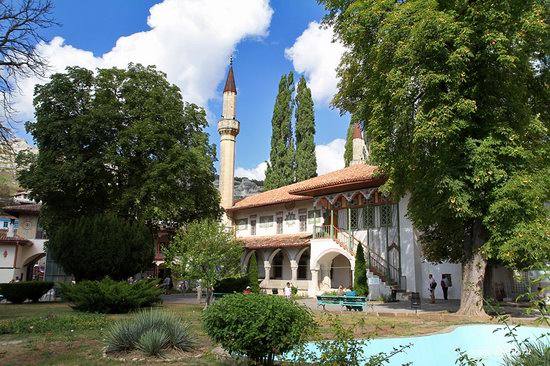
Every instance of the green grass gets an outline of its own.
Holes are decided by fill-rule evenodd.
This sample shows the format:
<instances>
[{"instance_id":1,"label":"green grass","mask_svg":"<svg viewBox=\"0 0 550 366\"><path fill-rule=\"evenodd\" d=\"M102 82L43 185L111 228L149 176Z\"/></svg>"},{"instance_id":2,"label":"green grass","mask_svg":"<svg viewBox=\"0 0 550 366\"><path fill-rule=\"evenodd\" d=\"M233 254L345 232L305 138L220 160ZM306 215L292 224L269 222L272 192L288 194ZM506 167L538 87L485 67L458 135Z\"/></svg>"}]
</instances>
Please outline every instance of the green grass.
<instances>
[{"instance_id":1,"label":"green grass","mask_svg":"<svg viewBox=\"0 0 550 366\"><path fill-rule=\"evenodd\" d=\"M127 365L129 364L103 359L102 354L104 345L103 340L106 335L106 329L117 320L132 316L132 314L114 315L86 314L75 311L65 304L52 303L9 305L0 303L0 329L9 330L8 334L0 334L0 365ZM359 323L355 336L362 338L393 337L426 334L442 330L449 326L467 323L464 319L434 315L432 318L411 316L397 317L377 317L370 313L331 313L339 318L345 327ZM169 364L174 365L214 365L218 364L211 352L214 346L207 337L201 326L202 305L170 304L161 307L165 310L172 312L189 321L191 331L197 338L197 343L201 346L196 357L189 357L187 361ZM322 334L329 338L333 337L326 314L321 312L315 312L315 319L320 324ZM147 365L147 362L140 362L139 365ZM34 320L34 328L29 329Z\"/></svg>"}]
</instances>

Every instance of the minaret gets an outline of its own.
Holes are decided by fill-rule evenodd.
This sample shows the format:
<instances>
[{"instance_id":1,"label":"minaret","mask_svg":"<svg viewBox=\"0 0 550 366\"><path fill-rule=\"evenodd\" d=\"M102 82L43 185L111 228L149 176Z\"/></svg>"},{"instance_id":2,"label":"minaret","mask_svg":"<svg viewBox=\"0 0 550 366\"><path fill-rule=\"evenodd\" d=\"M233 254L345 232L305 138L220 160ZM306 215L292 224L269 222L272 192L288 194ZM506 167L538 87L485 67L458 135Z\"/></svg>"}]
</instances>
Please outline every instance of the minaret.
<instances>
[{"instance_id":1,"label":"minaret","mask_svg":"<svg viewBox=\"0 0 550 366\"><path fill-rule=\"evenodd\" d=\"M362 132L360 126L358 122L356 122L354 127L352 145L352 161L350 162L350 166L360 164L364 164L365 162L364 149L365 151L365 144L363 139Z\"/></svg>"},{"instance_id":2,"label":"minaret","mask_svg":"<svg viewBox=\"0 0 550 366\"><path fill-rule=\"evenodd\" d=\"M220 166L219 189L221 197L221 206L225 209L231 208L233 204L234 180L235 152L235 147L236 137L240 130L240 125L236 118L236 96L237 92L234 77L231 57L230 65L223 93L223 110L222 117L218 123L218 131L221 137L220 148Z\"/></svg>"}]
</instances>

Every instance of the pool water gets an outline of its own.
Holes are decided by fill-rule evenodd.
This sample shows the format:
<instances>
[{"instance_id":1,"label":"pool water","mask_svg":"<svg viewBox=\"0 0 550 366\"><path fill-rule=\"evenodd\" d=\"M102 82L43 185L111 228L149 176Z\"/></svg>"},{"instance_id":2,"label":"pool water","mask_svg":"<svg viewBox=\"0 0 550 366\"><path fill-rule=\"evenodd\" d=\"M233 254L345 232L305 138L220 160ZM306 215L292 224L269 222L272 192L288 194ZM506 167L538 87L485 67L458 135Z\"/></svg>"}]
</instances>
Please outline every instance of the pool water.
<instances>
[{"instance_id":1,"label":"pool water","mask_svg":"<svg viewBox=\"0 0 550 366\"><path fill-rule=\"evenodd\" d=\"M379 339L371 340L365 347L365 353L367 357L381 352L390 353L394 347L411 343L413 345L402 353L391 358L389 365L401 365L409 361L415 366L439 366L454 365L459 354L454 350L459 348L473 358L481 358L485 366L500 366L504 354L508 353L514 348L513 344L506 343L512 339L504 336L508 332L505 328L495 332L496 329L502 328L502 325L467 325L460 326L449 332L425 336ZM526 339L535 340L544 335L543 341L550 344L549 328L542 328L521 326L516 329L517 338L521 341ZM307 349L314 351L317 347L312 343Z\"/></svg>"}]
</instances>

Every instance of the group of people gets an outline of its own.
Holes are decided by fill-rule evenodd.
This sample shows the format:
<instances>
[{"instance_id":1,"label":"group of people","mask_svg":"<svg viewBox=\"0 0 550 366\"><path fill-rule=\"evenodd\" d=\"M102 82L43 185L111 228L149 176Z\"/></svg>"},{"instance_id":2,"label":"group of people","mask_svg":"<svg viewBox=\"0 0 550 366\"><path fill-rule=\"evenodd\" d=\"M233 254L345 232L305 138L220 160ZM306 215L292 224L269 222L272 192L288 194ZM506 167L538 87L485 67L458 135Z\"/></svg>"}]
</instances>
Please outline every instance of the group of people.
<instances>
[{"instance_id":1,"label":"group of people","mask_svg":"<svg viewBox=\"0 0 550 366\"><path fill-rule=\"evenodd\" d=\"M434 304L435 302L435 290L437 287L437 283L435 279L432 274L429 274L428 282L428 287L430 294L431 303ZM442 278L440 282L443 293L444 300L448 300L448 290L450 286L450 284L449 280L447 276L442 275Z\"/></svg>"},{"instance_id":2,"label":"group of people","mask_svg":"<svg viewBox=\"0 0 550 366\"><path fill-rule=\"evenodd\" d=\"M339 296L357 296L357 293L350 287L351 288L343 287L341 284L338 289L337 294Z\"/></svg>"},{"instance_id":3,"label":"group of people","mask_svg":"<svg viewBox=\"0 0 550 366\"><path fill-rule=\"evenodd\" d=\"M290 283L291 282L287 282L285 288L283 289L284 297L290 300L292 297L292 287ZM252 292L252 290L250 286L246 286L245 291L244 289L243 294L251 294Z\"/></svg>"}]
</instances>

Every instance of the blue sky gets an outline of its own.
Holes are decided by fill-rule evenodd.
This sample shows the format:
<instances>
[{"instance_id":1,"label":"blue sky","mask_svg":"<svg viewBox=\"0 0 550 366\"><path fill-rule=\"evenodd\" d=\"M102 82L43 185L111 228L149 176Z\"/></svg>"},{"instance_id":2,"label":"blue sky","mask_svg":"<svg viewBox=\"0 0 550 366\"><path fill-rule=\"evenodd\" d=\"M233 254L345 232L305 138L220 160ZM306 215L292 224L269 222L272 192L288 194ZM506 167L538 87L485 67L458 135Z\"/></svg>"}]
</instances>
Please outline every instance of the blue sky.
<instances>
[{"instance_id":1,"label":"blue sky","mask_svg":"<svg viewBox=\"0 0 550 366\"><path fill-rule=\"evenodd\" d=\"M343 164L341 156L349 116L340 117L339 112L330 108L328 103L335 90L336 81L334 67L343 48L330 42L332 31L318 26L324 14L324 9L313 0L290 1L286 0L169 0L162 1L136 0L54 0L54 17L60 24L43 32L49 42L38 47L51 62L53 71L62 71L66 65L77 65L91 68L117 66L123 66L130 62L153 63L168 74L168 78L182 89L183 98L207 108L210 125L208 129L211 142L218 145L219 137L215 125L221 113L221 96L229 55L234 54L234 70L238 90L237 107L237 118L241 123L241 132L237 139L236 165L238 174L260 179L263 165L258 165L269 158L272 112L280 76L293 70L297 81L302 72L311 86L315 101L317 155L321 173L340 168ZM31 95L32 85L41 81L32 79L22 83L23 96L18 105L22 119L32 119Z\"/></svg>"}]
</instances>

